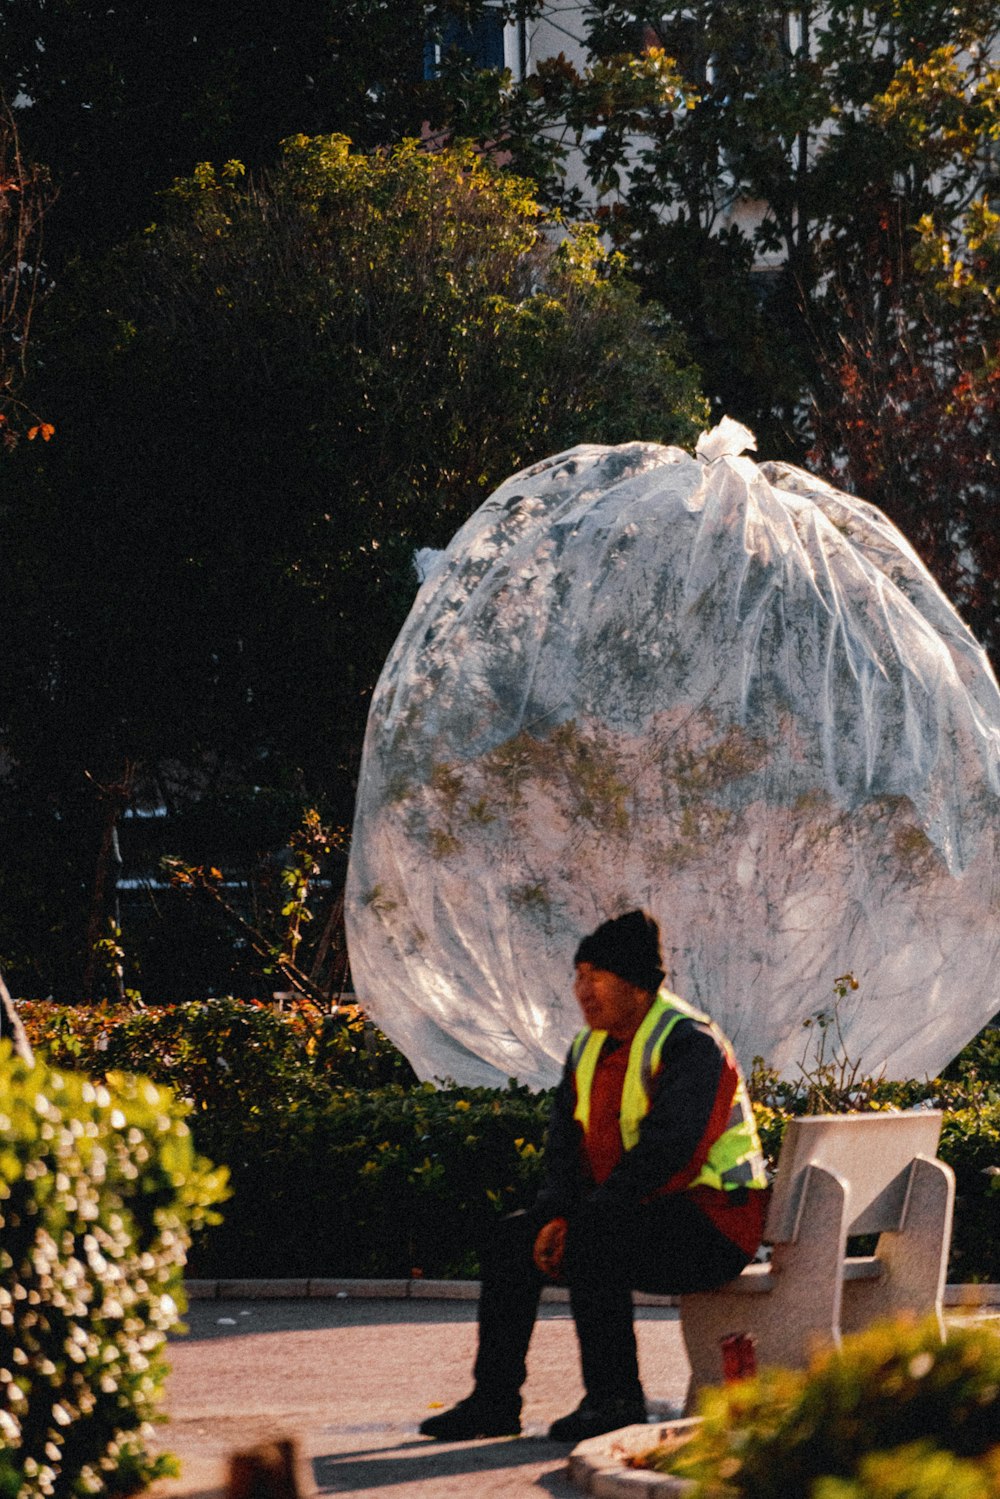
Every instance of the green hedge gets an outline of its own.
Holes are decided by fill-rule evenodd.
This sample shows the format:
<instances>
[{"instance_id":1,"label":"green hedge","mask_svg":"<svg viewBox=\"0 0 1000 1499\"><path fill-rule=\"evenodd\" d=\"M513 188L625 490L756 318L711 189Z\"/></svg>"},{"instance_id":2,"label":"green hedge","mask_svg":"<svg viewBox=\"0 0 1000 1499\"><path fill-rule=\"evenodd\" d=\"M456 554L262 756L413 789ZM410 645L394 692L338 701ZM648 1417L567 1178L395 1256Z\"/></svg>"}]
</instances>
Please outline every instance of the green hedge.
<instances>
[{"instance_id":1,"label":"green hedge","mask_svg":"<svg viewBox=\"0 0 1000 1499\"><path fill-rule=\"evenodd\" d=\"M439 1090L418 1084L410 1066L380 1033L353 1012L327 1016L305 1002L280 1012L269 1006L226 998L166 1008L60 1007L37 1002L18 1006L31 1042L51 1056L100 1076L107 1067L133 1068L171 1085L192 1103L190 1123L199 1150L229 1167L232 1192L221 1226L196 1236L189 1255L189 1275L215 1277L359 1275L396 1277L418 1269L428 1276L475 1275L478 1246L492 1219L533 1199L551 1096L520 1088Z\"/></svg>"},{"instance_id":2,"label":"green hedge","mask_svg":"<svg viewBox=\"0 0 1000 1499\"><path fill-rule=\"evenodd\" d=\"M111 1075L106 1084L48 1068L41 1060L31 1069L0 1043L0 1495L5 1499L59 1499L90 1494L132 1492L163 1470L163 1461L149 1458L145 1446L165 1375L162 1348L183 1307L182 1276L190 1233L213 1221L212 1205L223 1195L225 1174L196 1156L182 1107L171 1092L135 1076Z\"/></svg>"},{"instance_id":3,"label":"green hedge","mask_svg":"<svg viewBox=\"0 0 1000 1499\"><path fill-rule=\"evenodd\" d=\"M351 1010L331 1016L304 1000L281 1011L256 1001L244 1002L227 997L178 1005L125 1007L105 1003L88 1006L60 1006L45 1002L22 1002L17 1006L32 1045L44 1051L53 1065L80 1069L99 1076L110 1070L134 1071L171 1086L200 1110L222 1107L252 1109L306 1096L327 1094L332 1086L376 1086L417 1083L411 1066L383 1035Z\"/></svg>"},{"instance_id":4,"label":"green hedge","mask_svg":"<svg viewBox=\"0 0 1000 1499\"><path fill-rule=\"evenodd\" d=\"M475 1274L477 1246L492 1217L530 1201L537 1184L551 1095L519 1089L435 1089L417 1083L407 1063L379 1032L352 1013L330 1017L305 1004L280 1013L265 1005L222 999L180 1006L129 1010L28 1004L19 1007L31 1040L57 1059L99 1075L109 1066L147 1072L192 1101L191 1124L199 1149L230 1167L233 1192L222 1227L197 1236L190 1257L191 1273L212 1276L312 1275L404 1275L417 1267L429 1276ZM956 1171L958 1196L950 1278L1000 1282L1000 1175L987 1174L1000 1164L1000 1040L988 1031L963 1053L943 1079L880 1085L857 1106L908 1107L925 1100L947 1108L940 1153ZM764 1145L773 1162L787 1119L802 1106L803 1094L785 1083L756 1108Z\"/></svg>"},{"instance_id":5,"label":"green hedge","mask_svg":"<svg viewBox=\"0 0 1000 1499\"><path fill-rule=\"evenodd\" d=\"M522 1088L438 1091L427 1085L407 1090L397 1086L366 1091L335 1089L320 1105L308 1099L284 1112L256 1111L247 1118L214 1112L193 1121L200 1147L229 1164L234 1192L222 1227L200 1241L192 1250L192 1274L208 1276L279 1275L407 1276L414 1268L429 1276L475 1276L478 1248L492 1218L531 1202L537 1188L549 1099Z\"/></svg>"}]
</instances>

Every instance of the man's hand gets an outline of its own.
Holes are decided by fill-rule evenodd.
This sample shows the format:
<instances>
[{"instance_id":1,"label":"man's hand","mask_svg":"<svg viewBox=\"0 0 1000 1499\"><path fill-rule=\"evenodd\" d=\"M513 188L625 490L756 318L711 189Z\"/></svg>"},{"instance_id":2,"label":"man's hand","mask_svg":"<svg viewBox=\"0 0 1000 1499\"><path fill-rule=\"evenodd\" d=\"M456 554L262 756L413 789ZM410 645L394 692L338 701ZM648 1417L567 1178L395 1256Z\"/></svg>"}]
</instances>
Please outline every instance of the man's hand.
<instances>
[{"instance_id":1,"label":"man's hand","mask_svg":"<svg viewBox=\"0 0 1000 1499\"><path fill-rule=\"evenodd\" d=\"M549 1279L557 1280L560 1274L564 1255L567 1230L567 1219L559 1217L551 1220L542 1227L536 1237L533 1250L534 1265Z\"/></svg>"}]
</instances>

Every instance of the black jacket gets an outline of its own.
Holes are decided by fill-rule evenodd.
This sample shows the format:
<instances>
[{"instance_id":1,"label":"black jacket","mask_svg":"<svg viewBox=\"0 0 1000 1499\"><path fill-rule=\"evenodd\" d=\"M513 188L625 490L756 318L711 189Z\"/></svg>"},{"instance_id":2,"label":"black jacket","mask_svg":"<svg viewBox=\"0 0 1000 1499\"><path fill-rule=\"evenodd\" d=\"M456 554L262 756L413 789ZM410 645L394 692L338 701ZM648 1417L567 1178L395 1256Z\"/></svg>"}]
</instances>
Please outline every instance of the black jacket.
<instances>
[{"instance_id":1,"label":"black jacket","mask_svg":"<svg viewBox=\"0 0 1000 1499\"><path fill-rule=\"evenodd\" d=\"M580 1125L573 1119L576 1102L575 1067L569 1054L554 1099L545 1154L545 1179L537 1200L538 1212L547 1217L569 1216L575 1204L588 1197L631 1207L665 1186L694 1165L716 1106L720 1087L726 1085L731 1073L729 1061L710 1027L686 1017L677 1022L662 1055L661 1066L651 1082L651 1108L640 1124L638 1141L631 1150L626 1151L605 1182L598 1187L589 1176ZM602 1056L625 1044L608 1037Z\"/></svg>"}]
</instances>

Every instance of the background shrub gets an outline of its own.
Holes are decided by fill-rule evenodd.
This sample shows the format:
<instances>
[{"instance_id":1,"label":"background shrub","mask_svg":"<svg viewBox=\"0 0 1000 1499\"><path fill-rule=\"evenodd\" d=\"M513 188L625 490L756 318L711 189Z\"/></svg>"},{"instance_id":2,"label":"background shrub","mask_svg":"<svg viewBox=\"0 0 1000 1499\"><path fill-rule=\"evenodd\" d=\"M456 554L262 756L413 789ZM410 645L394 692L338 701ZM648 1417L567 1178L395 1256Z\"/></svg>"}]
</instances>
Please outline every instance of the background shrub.
<instances>
[{"instance_id":1,"label":"background shrub","mask_svg":"<svg viewBox=\"0 0 1000 1499\"><path fill-rule=\"evenodd\" d=\"M533 1200L551 1097L524 1089L443 1089L418 1084L410 1065L382 1034L352 1011L329 1015L304 1002L279 1012L263 1004L220 999L169 1007L62 1007L41 1003L19 1005L32 1045L99 1077L110 1067L140 1070L191 1100L190 1125L198 1148L229 1167L232 1192L222 1225L196 1234L188 1257L190 1275L216 1277L359 1275L400 1276L418 1267L428 1276L476 1275L481 1240L492 1218Z\"/></svg>"},{"instance_id":2,"label":"background shrub","mask_svg":"<svg viewBox=\"0 0 1000 1499\"><path fill-rule=\"evenodd\" d=\"M190 1124L199 1150L230 1167L233 1192L222 1227L197 1233L188 1258L192 1275L231 1277L271 1275L404 1275L417 1266L428 1275L475 1275L478 1246L493 1216L529 1202L538 1182L551 1094L511 1089L435 1089L418 1083L406 1059L353 1009L327 1014L303 1000L279 1012L269 1005L226 998L173 1006L60 1006L38 1002L18 1006L31 1042L53 1061L103 1077L110 1068L141 1072L169 1085L192 1105ZM1000 1282L1000 1038L988 1029L957 1058L944 1078L865 1085L863 1098L841 1091L840 1107L884 1109L929 1103L947 1110L939 1153L956 1171L958 1193L950 1278ZM782 1083L761 1067L755 1073L755 1110L765 1152L774 1165L789 1117L806 1111L817 1096L815 1079Z\"/></svg>"},{"instance_id":3,"label":"background shrub","mask_svg":"<svg viewBox=\"0 0 1000 1499\"><path fill-rule=\"evenodd\" d=\"M1000 1105L1000 1101L988 1105L953 1109L945 1114L938 1154L953 1167L956 1177L956 1202L949 1277L959 1281L1000 1282Z\"/></svg>"},{"instance_id":4,"label":"background shrub","mask_svg":"<svg viewBox=\"0 0 1000 1499\"><path fill-rule=\"evenodd\" d=\"M258 1111L244 1120L218 1111L193 1120L200 1146L229 1164L234 1192L223 1226L198 1239L191 1252L191 1274L207 1276L284 1275L407 1276L414 1267L429 1276L475 1276L478 1272L478 1248L494 1217L532 1202L539 1182L549 1098L523 1088L436 1090L429 1084L407 1089L397 1086L370 1090L336 1089L323 1101L305 1100L286 1111Z\"/></svg>"},{"instance_id":5,"label":"background shrub","mask_svg":"<svg viewBox=\"0 0 1000 1499\"><path fill-rule=\"evenodd\" d=\"M196 1156L182 1107L171 1092L141 1078L113 1075L106 1084L15 1059L7 1042L0 1049L0 1495L7 1499L132 1492L163 1470L164 1463L149 1457L144 1447L164 1379L163 1345L183 1306L181 1280L190 1233L214 1219L211 1206L223 1196L225 1173Z\"/></svg>"},{"instance_id":6,"label":"background shrub","mask_svg":"<svg viewBox=\"0 0 1000 1499\"><path fill-rule=\"evenodd\" d=\"M111 1070L134 1071L171 1086L199 1111L218 1106L266 1107L283 1098L326 1095L332 1086L379 1086L391 1083L417 1084L415 1074L403 1055L352 1007L331 1014L302 999L279 1011L267 1004L224 997L175 1005L126 1007L112 1004L61 1006L43 1002L21 1002L18 1009L33 1047L43 1050L53 1065L82 1069L98 1077Z\"/></svg>"},{"instance_id":7,"label":"background shrub","mask_svg":"<svg viewBox=\"0 0 1000 1499\"><path fill-rule=\"evenodd\" d=\"M691 1442L667 1460L673 1471L699 1480L698 1495L749 1499L855 1499L875 1493L956 1499L963 1489L893 1488L885 1471L900 1462L915 1476L922 1465L929 1465L937 1483L969 1477L968 1467L984 1477L983 1494L997 1493L984 1479L998 1471L1000 1436L1000 1337L986 1328L952 1328L943 1345L934 1318L919 1325L884 1322L844 1341L842 1348L816 1356L807 1371L767 1369L754 1379L707 1391L702 1398L703 1425Z\"/></svg>"}]
</instances>

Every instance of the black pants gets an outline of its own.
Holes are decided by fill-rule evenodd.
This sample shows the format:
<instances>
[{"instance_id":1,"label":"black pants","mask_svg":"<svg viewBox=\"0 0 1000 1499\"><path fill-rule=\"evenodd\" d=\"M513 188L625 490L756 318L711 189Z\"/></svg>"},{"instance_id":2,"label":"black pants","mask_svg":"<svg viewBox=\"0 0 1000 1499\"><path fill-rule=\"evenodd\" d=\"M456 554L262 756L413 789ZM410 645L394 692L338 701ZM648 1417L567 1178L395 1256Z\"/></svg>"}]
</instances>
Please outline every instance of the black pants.
<instances>
[{"instance_id":1,"label":"black pants","mask_svg":"<svg viewBox=\"0 0 1000 1499\"><path fill-rule=\"evenodd\" d=\"M749 1259L682 1193L625 1210L584 1203L570 1217L562 1280L568 1286L580 1351L583 1380L589 1400L597 1406L619 1399L642 1400L630 1295L633 1289L667 1295L710 1289L738 1275ZM482 1279L479 1309L479 1344L475 1367L476 1390L499 1404L512 1402L524 1381L526 1356L545 1279L533 1264L532 1253L535 1237L545 1218L534 1211L513 1214L498 1223L495 1237L482 1256Z\"/></svg>"}]
</instances>

